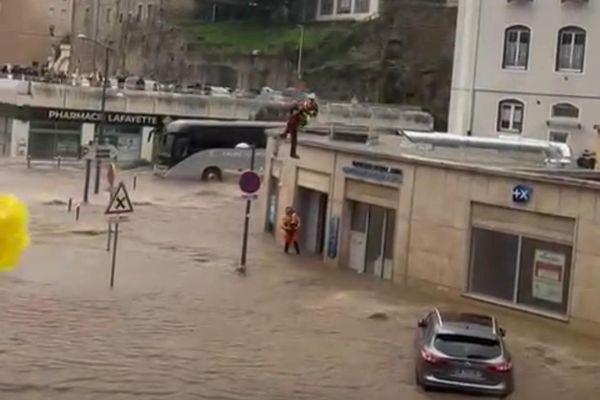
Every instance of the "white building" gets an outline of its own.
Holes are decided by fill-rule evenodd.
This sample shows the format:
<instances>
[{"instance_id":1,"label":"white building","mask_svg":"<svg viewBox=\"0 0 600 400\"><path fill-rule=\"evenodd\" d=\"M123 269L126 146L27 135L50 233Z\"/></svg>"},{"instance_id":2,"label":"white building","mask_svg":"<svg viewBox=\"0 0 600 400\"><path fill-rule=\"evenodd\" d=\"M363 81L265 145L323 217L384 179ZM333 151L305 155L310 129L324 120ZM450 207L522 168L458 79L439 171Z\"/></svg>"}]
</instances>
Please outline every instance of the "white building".
<instances>
[{"instance_id":1,"label":"white building","mask_svg":"<svg viewBox=\"0 0 600 400\"><path fill-rule=\"evenodd\" d=\"M316 0L316 13L315 20L320 21L353 20L357 21L373 19L378 17L384 0ZM435 4L452 7L457 5L458 0L421 0L421 2Z\"/></svg>"},{"instance_id":2,"label":"white building","mask_svg":"<svg viewBox=\"0 0 600 400\"><path fill-rule=\"evenodd\" d=\"M518 136L569 143L577 154L585 149L595 149L597 141L596 125L600 123L600 53L594 50L600 43L600 5L598 1L582 0L460 0L449 121L449 130L454 133L471 134L475 136Z\"/></svg>"}]
</instances>

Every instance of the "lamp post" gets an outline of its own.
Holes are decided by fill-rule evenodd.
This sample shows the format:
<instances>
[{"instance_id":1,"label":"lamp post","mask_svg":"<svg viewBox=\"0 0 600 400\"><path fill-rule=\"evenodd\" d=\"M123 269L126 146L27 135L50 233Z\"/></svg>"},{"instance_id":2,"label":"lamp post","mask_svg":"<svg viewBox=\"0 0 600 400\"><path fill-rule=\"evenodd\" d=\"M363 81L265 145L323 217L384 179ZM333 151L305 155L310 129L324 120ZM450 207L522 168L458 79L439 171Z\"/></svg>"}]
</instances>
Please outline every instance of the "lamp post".
<instances>
[{"instance_id":1,"label":"lamp post","mask_svg":"<svg viewBox=\"0 0 600 400\"><path fill-rule=\"evenodd\" d=\"M305 32L304 27L304 25L297 25L300 30L299 46L298 51L297 72L297 77L300 82L302 79L302 66L303 58L304 36Z\"/></svg>"},{"instance_id":2,"label":"lamp post","mask_svg":"<svg viewBox=\"0 0 600 400\"><path fill-rule=\"evenodd\" d=\"M107 88L109 81L108 77L110 66L110 55L111 49L110 45L105 44L99 41L88 38L85 34L81 34L77 36L77 38L84 41L88 41L105 49L105 59L103 77L102 86L101 109L101 116L100 123L96 140L97 145L102 145L104 141L106 118L106 108ZM96 159L96 171L94 193L99 194L101 168L101 159Z\"/></svg>"}]
</instances>

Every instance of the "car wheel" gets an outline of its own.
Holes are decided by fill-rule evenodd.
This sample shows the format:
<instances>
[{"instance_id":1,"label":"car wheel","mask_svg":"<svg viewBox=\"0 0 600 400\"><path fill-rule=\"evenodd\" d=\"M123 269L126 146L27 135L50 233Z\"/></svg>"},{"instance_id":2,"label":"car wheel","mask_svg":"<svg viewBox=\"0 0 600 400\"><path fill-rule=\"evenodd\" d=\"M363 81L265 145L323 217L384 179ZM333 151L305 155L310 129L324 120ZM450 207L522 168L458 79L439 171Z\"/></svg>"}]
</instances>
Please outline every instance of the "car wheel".
<instances>
[{"instance_id":1,"label":"car wheel","mask_svg":"<svg viewBox=\"0 0 600 400\"><path fill-rule=\"evenodd\" d=\"M208 167L203 171L202 176L202 180L205 181L222 181L222 171L217 167Z\"/></svg>"}]
</instances>

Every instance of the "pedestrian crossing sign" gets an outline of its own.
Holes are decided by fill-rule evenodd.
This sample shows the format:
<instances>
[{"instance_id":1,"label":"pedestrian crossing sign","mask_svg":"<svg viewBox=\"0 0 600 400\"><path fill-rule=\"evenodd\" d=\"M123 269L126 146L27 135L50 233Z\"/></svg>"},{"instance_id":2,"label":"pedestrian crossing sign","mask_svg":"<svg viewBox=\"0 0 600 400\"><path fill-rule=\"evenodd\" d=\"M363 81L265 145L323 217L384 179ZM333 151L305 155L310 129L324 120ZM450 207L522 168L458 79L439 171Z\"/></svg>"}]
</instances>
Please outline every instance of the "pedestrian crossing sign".
<instances>
[{"instance_id":1,"label":"pedestrian crossing sign","mask_svg":"<svg viewBox=\"0 0 600 400\"><path fill-rule=\"evenodd\" d=\"M133 206L128 193L125 186L123 182L121 182L114 193L106 210L104 215L116 215L132 213L134 211Z\"/></svg>"}]
</instances>

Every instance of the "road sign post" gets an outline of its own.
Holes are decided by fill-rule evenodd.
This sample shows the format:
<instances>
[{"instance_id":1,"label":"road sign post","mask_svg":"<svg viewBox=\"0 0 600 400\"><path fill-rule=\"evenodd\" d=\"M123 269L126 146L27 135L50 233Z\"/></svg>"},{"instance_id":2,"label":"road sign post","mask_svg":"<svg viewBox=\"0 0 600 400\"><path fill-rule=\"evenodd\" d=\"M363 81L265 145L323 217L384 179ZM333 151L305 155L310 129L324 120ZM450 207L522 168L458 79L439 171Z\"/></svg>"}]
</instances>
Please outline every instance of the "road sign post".
<instances>
[{"instance_id":1,"label":"road sign post","mask_svg":"<svg viewBox=\"0 0 600 400\"><path fill-rule=\"evenodd\" d=\"M252 145L251 162L250 169L242 174L240 178L239 185L244 195L248 196L253 195L260 189L261 182L260 178L256 172L254 172L256 148ZM247 257L248 238L250 217L251 210L252 198L248 197L246 201L246 207L244 219L244 229L243 233L240 269L241 272L245 272Z\"/></svg>"},{"instance_id":2,"label":"road sign post","mask_svg":"<svg viewBox=\"0 0 600 400\"><path fill-rule=\"evenodd\" d=\"M111 230L111 220L109 220L108 240L107 249L110 252L110 246L111 234L114 238L112 249L112 256L110 282L110 287L114 288L114 279L115 275L118 244L119 228L120 222L124 221L124 215L133 213L134 209L128 193L123 182L120 182L113 194L104 215L114 219L114 229Z\"/></svg>"},{"instance_id":3,"label":"road sign post","mask_svg":"<svg viewBox=\"0 0 600 400\"><path fill-rule=\"evenodd\" d=\"M87 204L89 200L89 186L90 182L91 164L92 159L86 159L85 178L84 185L84 189L83 200L85 204Z\"/></svg>"}]
</instances>

